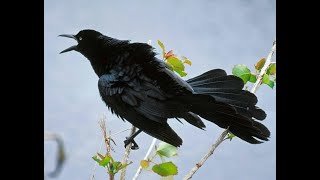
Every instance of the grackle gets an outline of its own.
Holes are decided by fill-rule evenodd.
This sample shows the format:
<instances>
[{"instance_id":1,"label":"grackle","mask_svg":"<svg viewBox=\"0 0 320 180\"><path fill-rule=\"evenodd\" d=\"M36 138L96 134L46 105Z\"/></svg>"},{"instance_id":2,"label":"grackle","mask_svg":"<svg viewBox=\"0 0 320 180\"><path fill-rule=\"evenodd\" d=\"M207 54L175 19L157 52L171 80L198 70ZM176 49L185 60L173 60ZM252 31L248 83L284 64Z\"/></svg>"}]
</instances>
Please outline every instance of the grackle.
<instances>
[{"instance_id":1,"label":"grackle","mask_svg":"<svg viewBox=\"0 0 320 180\"><path fill-rule=\"evenodd\" d=\"M78 52L85 56L90 62L93 69L99 78L98 83L99 92L102 99L111 111L123 120L129 121L133 125L140 129L135 134L125 140L125 147L130 143L134 144L133 148L137 149L138 147L133 138L142 131L158 139L177 147L181 145L183 141L167 123L168 118L183 119L194 126L204 130L205 126L201 118L216 124L222 128L229 128L229 131L241 139L252 144L258 144L268 140L270 133L267 127L256 120L264 120L267 114L261 109L256 106L258 101L256 96L247 90L243 90L244 84L241 78L231 75L227 75L225 71L221 69L214 69L192 78L185 81L174 73L165 62L157 58L153 47L145 43L132 43L128 40L120 40L106 36L94 30L81 30L77 35L71 35L63 34L58 36L71 38L75 39L78 44L62 51L61 53L69 52L73 50Z\"/></svg>"}]
</instances>

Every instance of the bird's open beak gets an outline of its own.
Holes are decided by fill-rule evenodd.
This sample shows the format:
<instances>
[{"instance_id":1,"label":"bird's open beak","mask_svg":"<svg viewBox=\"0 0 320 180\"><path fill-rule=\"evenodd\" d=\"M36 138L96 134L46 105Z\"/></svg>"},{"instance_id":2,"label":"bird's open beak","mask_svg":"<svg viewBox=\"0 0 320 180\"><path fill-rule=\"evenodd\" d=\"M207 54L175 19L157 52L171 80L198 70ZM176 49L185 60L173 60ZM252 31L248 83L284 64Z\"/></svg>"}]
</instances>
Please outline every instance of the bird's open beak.
<instances>
[{"instance_id":1,"label":"bird's open beak","mask_svg":"<svg viewBox=\"0 0 320 180\"><path fill-rule=\"evenodd\" d=\"M60 52L60 54L74 50L76 50L77 52L78 47L79 46L75 45L73 46L72 46ZM60 35L58 36L70 38L77 40L75 36L73 35L65 34Z\"/></svg>"}]
</instances>

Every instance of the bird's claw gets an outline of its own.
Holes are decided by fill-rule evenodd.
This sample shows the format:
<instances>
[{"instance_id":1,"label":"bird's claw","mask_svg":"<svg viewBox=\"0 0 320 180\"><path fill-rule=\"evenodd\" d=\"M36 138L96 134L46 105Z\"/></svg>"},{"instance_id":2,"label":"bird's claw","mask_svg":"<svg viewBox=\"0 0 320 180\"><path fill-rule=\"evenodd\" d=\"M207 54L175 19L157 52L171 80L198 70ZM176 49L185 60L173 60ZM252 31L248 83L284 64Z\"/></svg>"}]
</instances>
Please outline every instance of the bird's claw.
<instances>
[{"instance_id":1,"label":"bird's claw","mask_svg":"<svg viewBox=\"0 0 320 180\"><path fill-rule=\"evenodd\" d=\"M131 139L127 137L126 138L125 142L124 140L125 148L131 143L132 143L131 148L132 150L136 150L140 148L139 147L135 141L133 140L135 139Z\"/></svg>"}]
</instances>

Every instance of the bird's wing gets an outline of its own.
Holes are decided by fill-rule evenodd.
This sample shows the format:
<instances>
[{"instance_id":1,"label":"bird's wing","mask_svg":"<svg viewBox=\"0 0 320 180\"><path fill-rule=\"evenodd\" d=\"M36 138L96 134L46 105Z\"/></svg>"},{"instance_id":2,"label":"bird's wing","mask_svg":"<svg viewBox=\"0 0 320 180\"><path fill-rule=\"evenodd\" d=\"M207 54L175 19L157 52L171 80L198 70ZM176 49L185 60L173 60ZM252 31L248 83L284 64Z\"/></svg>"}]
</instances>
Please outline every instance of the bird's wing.
<instances>
[{"instance_id":1,"label":"bird's wing","mask_svg":"<svg viewBox=\"0 0 320 180\"><path fill-rule=\"evenodd\" d=\"M176 96L181 96L194 93L193 92L193 90L191 86L185 81L175 73L171 70L169 68L167 64L163 61L156 58L153 58L153 60L148 62L142 65L144 66L143 71L144 75L150 78L151 79L156 79L157 81L156 80L157 85L161 88L162 91L169 95Z\"/></svg>"},{"instance_id":2,"label":"bird's wing","mask_svg":"<svg viewBox=\"0 0 320 180\"><path fill-rule=\"evenodd\" d=\"M106 74L100 77L98 84L100 95L108 107L110 107L111 111L131 123L138 128L150 135L175 146L179 146L183 143L181 139L171 128L167 122L167 116L174 113L180 109L172 103L168 104L162 103L166 96L156 88L149 82L145 80L144 81L140 81L136 78L129 80L128 77L118 75L122 73L113 73L111 74Z\"/></svg>"},{"instance_id":3,"label":"bird's wing","mask_svg":"<svg viewBox=\"0 0 320 180\"><path fill-rule=\"evenodd\" d=\"M156 80L156 84L166 95L174 97L175 96L180 96L188 94L192 94L193 90L191 86L170 69L168 65L164 61L157 58L155 52L153 51L153 47L145 43L132 43L127 45L121 53L127 63L133 65L139 65L141 68L141 73L138 75L143 75L143 76L153 80Z\"/></svg>"},{"instance_id":4,"label":"bird's wing","mask_svg":"<svg viewBox=\"0 0 320 180\"><path fill-rule=\"evenodd\" d=\"M100 94L102 98L111 109L114 108L108 104L108 97L117 96L121 97L121 103L125 104L126 108L131 108L135 110L142 115L149 119L157 122L164 123L167 121L167 118L177 117L184 112L183 110L177 101L167 101L172 95L164 92L158 85L156 81L146 76L145 76L143 72L138 70L133 73L130 72L129 68L114 68L111 72L100 77L98 84ZM131 65L131 68L135 68L135 66ZM116 110L113 111L118 114Z\"/></svg>"},{"instance_id":5,"label":"bird's wing","mask_svg":"<svg viewBox=\"0 0 320 180\"><path fill-rule=\"evenodd\" d=\"M167 118L180 117L186 116L186 111L179 100L176 100L176 97L193 94L193 90L191 86L172 71L169 68L165 62L156 58L152 52L152 47L147 44L141 43L134 43L124 48L120 48L124 50L113 58L112 67L109 73L100 77L99 82L99 88L101 96L112 96L116 95L120 96L123 102L144 116L151 120L159 122L166 122Z\"/></svg>"}]
</instances>

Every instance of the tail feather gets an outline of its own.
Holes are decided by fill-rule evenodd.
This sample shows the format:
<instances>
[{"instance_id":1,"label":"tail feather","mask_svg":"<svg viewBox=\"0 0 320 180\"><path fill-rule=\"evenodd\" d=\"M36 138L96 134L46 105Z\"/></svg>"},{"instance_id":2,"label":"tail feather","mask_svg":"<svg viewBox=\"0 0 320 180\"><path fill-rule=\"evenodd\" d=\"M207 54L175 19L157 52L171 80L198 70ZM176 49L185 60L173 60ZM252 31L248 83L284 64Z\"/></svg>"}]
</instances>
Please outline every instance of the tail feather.
<instances>
[{"instance_id":1,"label":"tail feather","mask_svg":"<svg viewBox=\"0 0 320 180\"><path fill-rule=\"evenodd\" d=\"M186 104L190 104L190 111L215 124L222 128L228 128L235 135L245 141L254 144L262 143L262 141L268 141L270 134L270 132L266 126L254 120L262 120L266 118L266 113L261 109L256 106L258 100L256 96L250 92L245 90L242 90L244 85L243 80L233 75L228 75L222 70L218 69L209 71L187 81L194 90L194 94L188 97L184 97Z\"/></svg>"},{"instance_id":2,"label":"tail feather","mask_svg":"<svg viewBox=\"0 0 320 180\"><path fill-rule=\"evenodd\" d=\"M253 126L257 127L261 132L263 135L269 137L271 134L267 127L262 124L262 123L255 121L253 121Z\"/></svg>"},{"instance_id":3,"label":"tail feather","mask_svg":"<svg viewBox=\"0 0 320 180\"><path fill-rule=\"evenodd\" d=\"M245 86L244 85L243 81L239 78L235 76L229 75L225 76L213 77L209 77L208 79L202 79L198 81L194 81L190 82L190 80L186 81L194 88L228 88L237 89L241 89ZM241 81L238 80L240 79Z\"/></svg>"},{"instance_id":4,"label":"tail feather","mask_svg":"<svg viewBox=\"0 0 320 180\"><path fill-rule=\"evenodd\" d=\"M241 139L252 144L259 144L263 143L263 142L256 139L250 135L251 134L247 132L235 127L230 127L229 130L235 135Z\"/></svg>"},{"instance_id":5,"label":"tail feather","mask_svg":"<svg viewBox=\"0 0 320 180\"><path fill-rule=\"evenodd\" d=\"M255 119L260 120L262 120L266 118L266 113L261 109L255 106L256 105L258 101L256 96L252 93L248 91L244 90L233 89L217 88L199 88L195 87L194 90L197 93L210 95L216 99L216 101L221 102L227 103L235 107L238 113L244 116L257 118Z\"/></svg>"},{"instance_id":6,"label":"tail feather","mask_svg":"<svg viewBox=\"0 0 320 180\"><path fill-rule=\"evenodd\" d=\"M195 77L188 80L187 81L189 84L193 82L199 81L211 78L212 77L214 78L222 76L226 76L227 75L225 71L221 69L214 69L212 70L211 70L200 75Z\"/></svg>"},{"instance_id":7,"label":"tail feather","mask_svg":"<svg viewBox=\"0 0 320 180\"><path fill-rule=\"evenodd\" d=\"M189 113L186 113L183 117L187 122L201 129L204 129L206 127L202 120L201 121L200 117L195 114L191 112L187 112Z\"/></svg>"},{"instance_id":8,"label":"tail feather","mask_svg":"<svg viewBox=\"0 0 320 180\"><path fill-rule=\"evenodd\" d=\"M255 105L257 102L258 101L256 96L248 91L244 90L235 89L217 88L204 88L200 89L198 88L194 88L194 91L201 94L207 94L213 96L217 101L221 101L230 104L241 105L245 105L249 106L250 105Z\"/></svg>"},{"instance_id":9,"label":"tail feather","mask_svg":"<svg viewBox=\"0 0 320 180\"><path fill-rule=\"evenodd\" d=\"M263 110L258 107L254 106L242 107L243 106L231 105L234 106L236 108L237 112L238 113L244 116L248 117L252 117L256 119L257 120L264 120L266 118L266 114Z\"/></svg>"},{"instance_id":10,"label":"tail feather","mask_svg":"<svg viewBox=\"0 0 320 180\"><path fill-rule=\"evenodd\" d=\"M269 131L265 126L260 123L256 122L252 119L245 117L242 116L238 114L228 112L228 113L222 110L219 111L214 113L207 113L199 111L197 113L202 117L207 120L216 124L220 127L223 128L229 128L230 132L231 132L238 137L250 143L254 144L258 142L257 140L251 140L254 138L252 137L257 138L263 140L268 141L268 137L270 136L270 132Z\"/></svg>"}]
</instances>

